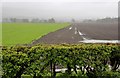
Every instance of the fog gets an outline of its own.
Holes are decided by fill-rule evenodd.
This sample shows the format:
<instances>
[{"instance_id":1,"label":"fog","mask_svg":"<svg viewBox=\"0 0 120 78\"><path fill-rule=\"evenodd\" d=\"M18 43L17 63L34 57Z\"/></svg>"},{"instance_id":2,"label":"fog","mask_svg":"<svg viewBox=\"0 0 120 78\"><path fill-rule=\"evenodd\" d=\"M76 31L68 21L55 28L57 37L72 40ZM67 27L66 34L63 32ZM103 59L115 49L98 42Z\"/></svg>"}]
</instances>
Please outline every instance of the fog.
<instances>
[{"instance_id":1,"label":"fog","mask_svg":"<svg viewBox=\"0 0 120 78\"><path fill-rule=\"evenodd\" d=\"M95 19L109 17L117 17L118 15L118 0L87 0L56 0L25 0L27 1L21 0L3 0L2 3L2 18L8 18L12 17L19 18L38 18L43 19L54 18L60 20L68 20L72 18L79 20L82 19Z\"/></svg>"}]
</instances>

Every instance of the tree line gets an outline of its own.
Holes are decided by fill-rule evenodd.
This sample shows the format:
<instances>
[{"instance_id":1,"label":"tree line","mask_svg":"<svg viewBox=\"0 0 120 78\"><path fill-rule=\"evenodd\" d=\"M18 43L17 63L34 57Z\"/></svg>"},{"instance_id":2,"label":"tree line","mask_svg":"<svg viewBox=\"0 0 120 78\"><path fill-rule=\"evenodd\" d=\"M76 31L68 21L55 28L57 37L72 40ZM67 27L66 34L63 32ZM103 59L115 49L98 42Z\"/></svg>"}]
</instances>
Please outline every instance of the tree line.
<instances>
[{"instance_id":1,"label":"tree line","mask_svg":"<svg viewBox=\"0 0 120 78\"><path fill-rule=\"evenodd\" d=\"M7 22L12 23L17 23L15 22L22 23L55 23L56 22L54 18L51 18L47 20L48 19L40 19L36 18L30 19L25 19L13 18L4 18L3 17L2 22L7 23Z\"/></svg>"},{"instance_id":2,"label":"tree line","mask_svg":"<svg viewBox=\"0 0 120 78\"><path fill-rule=\"evenodd\" d=\"M107 17L105 18L93 20L91 19L87 19L82 22L86 23L117 23L118 22L118 18L113 18Z\"/></svg>"},{"instance_id":3,"label":"tree line","mask_svg":"<svg viewBox=\"0 0 120 78\"><path fill-rule=\"evenodd\" d=\"M78 19L79 20L77 20L73 18L70 19L72 20L67 21L69 20L63 20L65 21L61 20L63 21L57 21L53 18L47 19L42 19L36 18L30 19L24 18L26 19L14 18L3 18L2 21L4 23L10 22L8 23L12 22L10 23L14 22L13 23L17 22L22 23L30 23L28 22L35 23L49 23L62 22L69 22L73 23L77 22L80 23L78 22L89 23L116 23L120 21L119 18L115 18L105 17L107 18L97 19L96 20L90 19L84 19L83 21Z\"/></svg>"}]
</instances>

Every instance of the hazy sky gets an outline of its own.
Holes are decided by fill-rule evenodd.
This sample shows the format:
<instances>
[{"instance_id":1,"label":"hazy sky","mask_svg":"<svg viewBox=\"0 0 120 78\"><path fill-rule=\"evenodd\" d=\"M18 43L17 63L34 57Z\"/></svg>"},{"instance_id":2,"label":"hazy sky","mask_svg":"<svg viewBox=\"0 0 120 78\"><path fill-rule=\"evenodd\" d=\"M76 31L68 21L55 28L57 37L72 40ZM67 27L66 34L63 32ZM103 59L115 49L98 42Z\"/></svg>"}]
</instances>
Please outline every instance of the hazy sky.
<instances>
[{"instance_id":1,"label":"hazy sky","mask_svg":"<svg viewBox=\"0 0 120 78\"><path fill-rule=\"evenodd\" d=\"M26 18L44 18L48 19L49 18L53 18L51 17L58 19L72 19L70 18L81 19L96 18L113 17L117 17L118 15L118 1L120 0L2 0L2 15L3 19L5 17L9 17Z\"/></svg>"}]
</instances>

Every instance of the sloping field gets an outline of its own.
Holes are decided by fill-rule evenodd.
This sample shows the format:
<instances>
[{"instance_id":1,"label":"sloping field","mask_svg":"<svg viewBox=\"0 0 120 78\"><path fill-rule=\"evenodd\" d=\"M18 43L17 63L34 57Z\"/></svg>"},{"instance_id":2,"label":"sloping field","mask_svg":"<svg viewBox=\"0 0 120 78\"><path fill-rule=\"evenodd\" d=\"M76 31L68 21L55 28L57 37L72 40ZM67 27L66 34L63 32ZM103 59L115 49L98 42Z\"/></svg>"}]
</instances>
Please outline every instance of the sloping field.
<instances>
[{"instance_id":1,"label":"sloping field","mask_svg":"<svg viewBox=\"0 0 120 78\"><path fill-rule=\"evenodd\" d=\"M33 41L39 38L44 35L49 34L47 33L53 32L57 30L65 27L71 25L68 23L3 23L2 26L2 44L5 45L9 45L24 44L31 43Z\"/></svg>"}]
</instances>

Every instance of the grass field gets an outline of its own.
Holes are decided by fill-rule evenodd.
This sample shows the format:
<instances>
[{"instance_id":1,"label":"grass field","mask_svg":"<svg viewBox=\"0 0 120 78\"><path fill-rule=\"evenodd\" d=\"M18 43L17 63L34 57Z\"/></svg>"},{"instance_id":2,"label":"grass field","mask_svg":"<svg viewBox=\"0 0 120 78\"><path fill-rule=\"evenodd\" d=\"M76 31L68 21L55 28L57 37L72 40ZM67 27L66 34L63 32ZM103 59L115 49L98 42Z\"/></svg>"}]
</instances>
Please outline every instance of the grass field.
<instances>
[{"instance_id":1,"label":"grass field","mask_svg":"<svg viewBox=\"0 0 120 78\"><path fill-rule=\"evenodd\" d=\"M0 23L0 45L2 45L2 23Z\"/></svg>"},{"instance_id":2,"label":"grass field","mask_svg":"<svg viewBox=\"0 0 120 78\"><path fill-rule=\"evenodd\" d=\"M3 23L2 26L2 44L5 45L9 45L24 44L31 43L32 41L37 39L44 35L49 34L47 33L52 32L65 27L71 25L68 23Z\"/></svg>"}]
</instances>

